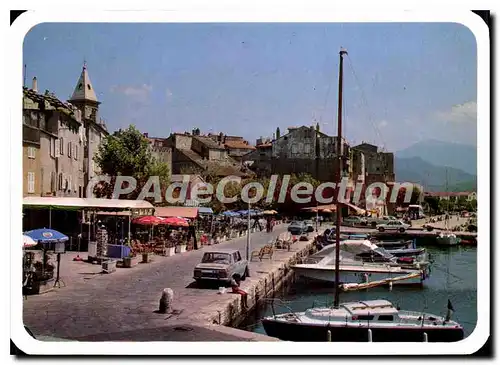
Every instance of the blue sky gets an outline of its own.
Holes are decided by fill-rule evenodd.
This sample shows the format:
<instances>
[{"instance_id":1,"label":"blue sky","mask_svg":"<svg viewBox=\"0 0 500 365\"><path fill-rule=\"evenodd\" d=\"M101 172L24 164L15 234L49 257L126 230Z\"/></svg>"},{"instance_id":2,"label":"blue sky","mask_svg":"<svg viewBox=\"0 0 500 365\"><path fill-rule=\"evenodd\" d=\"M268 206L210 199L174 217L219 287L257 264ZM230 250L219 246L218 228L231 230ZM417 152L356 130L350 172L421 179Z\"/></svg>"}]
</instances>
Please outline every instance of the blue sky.
<instances>
[{"instance_id":1,"label":"blue sky","mask_svg":"<svg viewBox=\"0 0 500 365\"><path fill-rule=\"evenodd\" d=\"M72 94L85 58L93 85L101 102L100 113L111 131L134 124L142 131L158 137L199 127L202 131L244 136L253 143L260 136L271 136L278 125L283 133L290 126L310 125L318 121L323 132L336 134L338 66L338 53L341 46L347 48L349 56L344 63L344 135L353 143L369 141L394 152L421 140L435 139L476 145L476 103L477 87L476 44L474 36L466 27L454 23L330 24L95 24L44 24L34 27L27 35L24 44L24 62L27 66L27 84L36 75L40 91L48 89L65 101Z\"/></svg>"}]
</instances>

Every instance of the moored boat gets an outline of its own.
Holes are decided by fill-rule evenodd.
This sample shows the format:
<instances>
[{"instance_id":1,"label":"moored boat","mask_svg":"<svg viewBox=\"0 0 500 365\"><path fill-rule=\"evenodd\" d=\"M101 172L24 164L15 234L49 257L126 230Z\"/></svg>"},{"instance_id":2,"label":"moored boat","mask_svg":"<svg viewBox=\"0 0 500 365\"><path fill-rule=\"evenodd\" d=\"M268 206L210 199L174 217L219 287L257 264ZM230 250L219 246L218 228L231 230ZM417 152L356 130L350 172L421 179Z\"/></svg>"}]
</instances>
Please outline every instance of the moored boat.
<instances>
[{"instance_id":1,"label":"moored boat","mask_svg":"<svg viewBox=\"0 0 500 365\"><path fill-rule=\"evenodd\" d=\"M463 340L464 335L463 326L449 318L421 312L404 311L394 307L391 302L384 300L371 300L356 302L344 303L336 308L311 308L304 312L286 313L265 317L262 322L267 335L286 341L324 342L330 340L334 342L366 342L370 340L374 342L434 342L451 342Z\"/></svg>"}]
</instances>

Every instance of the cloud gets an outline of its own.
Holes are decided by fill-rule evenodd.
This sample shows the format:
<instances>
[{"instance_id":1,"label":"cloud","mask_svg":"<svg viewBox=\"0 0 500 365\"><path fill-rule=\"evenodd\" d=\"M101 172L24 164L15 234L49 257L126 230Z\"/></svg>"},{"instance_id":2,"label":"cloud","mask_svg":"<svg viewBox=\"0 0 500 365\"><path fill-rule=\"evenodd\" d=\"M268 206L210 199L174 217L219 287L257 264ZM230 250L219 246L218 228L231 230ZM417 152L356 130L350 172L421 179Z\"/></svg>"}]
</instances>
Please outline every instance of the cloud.
<instances>
[{"instance_id":1,"label":"cloud","mask_svg":"<svg viewBox=\"0 0 500 365\"><path fill-rule=\"evenodd\" d=\"M446 111L441 111L437 112L437 118L442 121L447 122L459 124L470 123L477 123L477 105L475 101L470 101L465 103L452 106L450 110Z\"/></svg>"},{"instance_id":2,"label":"cloud","mask_svg":"<svg viewBox=\"0 0 500 365\"><path fill-rule=\"evenodd\" d=\"M378 127L381 128L383 128L387 126L388 124L389 123L385 120L382 120L382 121L378 123Z\"/></svg>"},{"instance_id":3,"label":"cloud","mask_svg":"<svg viewBox=\"0 0 500 365\"><path fill-rule=\"evenodd\" d=\"M111 88L111 92L116 93L122 94L135 99L138 101L145 101L150 98L148 97L152 91L152 86L150 85L144 84L140 86L112 86Z\"/></svg>"}]
</instances>

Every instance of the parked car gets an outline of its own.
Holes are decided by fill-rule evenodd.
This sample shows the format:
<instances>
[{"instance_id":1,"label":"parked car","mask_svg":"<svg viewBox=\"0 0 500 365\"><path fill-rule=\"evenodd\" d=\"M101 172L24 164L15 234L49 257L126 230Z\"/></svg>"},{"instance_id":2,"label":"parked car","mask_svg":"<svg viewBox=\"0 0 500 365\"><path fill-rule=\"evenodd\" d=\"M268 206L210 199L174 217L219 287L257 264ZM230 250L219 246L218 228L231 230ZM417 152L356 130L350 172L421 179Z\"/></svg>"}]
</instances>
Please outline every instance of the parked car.
<instances>
[{"instance_id":1,"label":"parked car","mask_svg":"<svg viewBox=\"0 0 500 365\"><path fill-rule=\"evenodd\" d=\"M380 231L378 232L391 231L397 231L402 233L406 231L406 230L411 226L400 221L393 221L391 220L386 223L380 224L379 224L375 227Z\"/></svg>"},{"instance_id":2,"label":"parked car","mask_svg":"<svg viewBox=\"0 0 500 365\"><path fill-rule=\"evenodd\" d=\"M243 281L249 274L248 261L243 259L242 258L239 250L230 249L226 250L222 249L206 251L201 261L194 269L194 278L198 283L205 280L210 281L219 281L229 283L236 273Z\"/></svg>"},{"instance_id":3,"label":"parked car","mask_svg":"<svg viewBox=\"0 0 500 365\"><path fill-rule=\"evenodd\" d=\"M315 228L315 225L314 225L312 220L308 220L304 221L304 223L306 227L306 232L314 232Z\"/></svg>"},{"instance_id":4,"label":"parked car","mask_svg":"<svg viewBox=\"0 0 500 365\"><path fill-rule=\"evenodd\" d=\"M358 226L365 226L367 225L367 221L365 218L357 216L348 216L343 219L343 223L342 224L346 226L353 226L351 227Z\"/></svg>"},{"instance_id":5,"label":"parked car","mask_svg":"<svg viewBox=\"0 0 500 365\"><path fill-rule=\"evenodd\" d=\"M288 232L289 232L294 235L300 235L306 232L307 230L307 228L303 221L292 221L288 227Z\"/></svg>"}]
</instances>

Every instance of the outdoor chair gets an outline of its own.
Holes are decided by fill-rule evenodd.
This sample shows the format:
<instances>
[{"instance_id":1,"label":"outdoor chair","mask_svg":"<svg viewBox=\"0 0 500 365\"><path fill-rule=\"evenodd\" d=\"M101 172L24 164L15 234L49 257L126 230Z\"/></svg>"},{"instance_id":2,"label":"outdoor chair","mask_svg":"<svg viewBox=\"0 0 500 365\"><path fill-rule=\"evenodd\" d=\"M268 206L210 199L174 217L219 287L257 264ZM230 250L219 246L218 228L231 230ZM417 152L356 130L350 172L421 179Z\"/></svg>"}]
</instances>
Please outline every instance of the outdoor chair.
<instances>
[{"instance_id":1,"label":"outdoor chair","mask_svg":"<svg viewBox=\"0 0 500 365\"><path fill-rule=\"evenodd\" d=\"M252 262L254 257L258 257L261 262L266 255L271 261L274 253L274 249L272 244L268 244L264 246L259 250L254 250L251 254L250 262L251 260Z\"/></svg>"}]
</instances>

